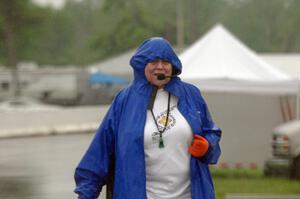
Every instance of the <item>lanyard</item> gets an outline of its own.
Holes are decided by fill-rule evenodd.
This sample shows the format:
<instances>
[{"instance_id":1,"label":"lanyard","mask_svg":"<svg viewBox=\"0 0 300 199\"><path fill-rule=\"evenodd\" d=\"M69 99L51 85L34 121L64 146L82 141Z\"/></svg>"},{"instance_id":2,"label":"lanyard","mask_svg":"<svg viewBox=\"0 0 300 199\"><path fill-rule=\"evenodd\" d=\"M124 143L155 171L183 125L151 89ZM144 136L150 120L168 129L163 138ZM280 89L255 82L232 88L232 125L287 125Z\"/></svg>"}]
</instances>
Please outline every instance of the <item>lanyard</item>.
<instances>
[{"instance_id":1,"label":"lanyard","mask_svg":"<svg viewBox=\"0 0 300 199\"><path fill-rule=\"evenodd\" d=\"M150 109L152 114L153 119L156 125L157 129L159 133L159 148L164 148L164 144L163 140L162 135L165 131L168 123L170 108L170 99L171 95L169 92L168 99L168 103L167 116L164 126L163 130L159 130L159 127L154 115L152 108Z\"/></svg>"}]
</instances>

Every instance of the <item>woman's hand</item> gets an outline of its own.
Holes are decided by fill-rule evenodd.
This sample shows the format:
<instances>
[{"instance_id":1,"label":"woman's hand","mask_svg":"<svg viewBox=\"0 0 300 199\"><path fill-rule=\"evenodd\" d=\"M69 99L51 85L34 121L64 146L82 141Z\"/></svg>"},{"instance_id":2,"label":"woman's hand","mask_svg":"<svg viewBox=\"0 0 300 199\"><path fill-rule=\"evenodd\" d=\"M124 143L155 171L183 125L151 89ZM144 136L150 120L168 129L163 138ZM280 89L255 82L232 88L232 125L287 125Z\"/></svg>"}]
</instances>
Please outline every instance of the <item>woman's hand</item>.
<instances>
[{"instance_id":1,"label":"woman's hand","mask_svg":"<svg viewBox=\"0 0 300 199\"><path fill-rule=\"evenodd\" d=\"M207 140L203 137L199 135L194 135L194 139L190 147L189 146L189 150L190 154L194 156L195 157L199 158L205 155L208 150L209 146L209 144Z\"/></svg>"}]
</instances>

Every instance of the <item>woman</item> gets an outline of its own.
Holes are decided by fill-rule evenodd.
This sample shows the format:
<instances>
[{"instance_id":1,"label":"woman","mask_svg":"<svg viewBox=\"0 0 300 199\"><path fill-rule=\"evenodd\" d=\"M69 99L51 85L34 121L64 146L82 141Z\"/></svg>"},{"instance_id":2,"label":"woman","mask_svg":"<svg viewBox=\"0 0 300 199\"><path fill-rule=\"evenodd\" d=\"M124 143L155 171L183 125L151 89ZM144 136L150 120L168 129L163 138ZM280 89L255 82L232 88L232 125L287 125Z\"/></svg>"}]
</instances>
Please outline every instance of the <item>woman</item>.
<instances>
[{"instance_id":1,"label":"woman","mask_svg":"<svg viewBox=\"0 0 300 199\"><path fill-rule=\"evenodd\" d=\"M209 170L208 165L216 163L220 155L219 141L221 136L221 130L214 123L211 118L206 104L199 91L196 87L181 81L178 76L182 68L181 63L168 41L162 38L151 38L143 42L131 59L130 63L134 71L134 81L117 95L97 132L90 146L75 171L75 179L77 186L75 190L80 199L88 199L97 198L107 180L109 170L113 168L114 178L113 199L215 199L213 185ZM112 167L112 160L116 163Z\"/></svg>"}]
</instances>

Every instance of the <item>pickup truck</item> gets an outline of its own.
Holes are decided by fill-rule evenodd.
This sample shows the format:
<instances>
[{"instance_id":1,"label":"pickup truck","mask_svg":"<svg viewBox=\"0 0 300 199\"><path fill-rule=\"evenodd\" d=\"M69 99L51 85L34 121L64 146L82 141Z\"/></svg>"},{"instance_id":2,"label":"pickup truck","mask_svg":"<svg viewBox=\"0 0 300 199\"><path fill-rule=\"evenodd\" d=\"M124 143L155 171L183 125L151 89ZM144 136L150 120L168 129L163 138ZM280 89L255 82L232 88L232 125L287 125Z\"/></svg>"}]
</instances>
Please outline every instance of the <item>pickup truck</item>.
<instances>
[{"instance_id":1,"label":"pickup truck","mask_svg":"<svg viewBox=\"0 0 300 199\"><path fill-rule=\"evenodd\" d=\"M265 162L264 169L264 173L266 176L270 176L283 175L289 177L293 179L300 179L300 120L295 120L286 123L275 128L274 129L272 134L273 138L272 143L272 147L273 157Z\"/></svg>"}]
</instances>

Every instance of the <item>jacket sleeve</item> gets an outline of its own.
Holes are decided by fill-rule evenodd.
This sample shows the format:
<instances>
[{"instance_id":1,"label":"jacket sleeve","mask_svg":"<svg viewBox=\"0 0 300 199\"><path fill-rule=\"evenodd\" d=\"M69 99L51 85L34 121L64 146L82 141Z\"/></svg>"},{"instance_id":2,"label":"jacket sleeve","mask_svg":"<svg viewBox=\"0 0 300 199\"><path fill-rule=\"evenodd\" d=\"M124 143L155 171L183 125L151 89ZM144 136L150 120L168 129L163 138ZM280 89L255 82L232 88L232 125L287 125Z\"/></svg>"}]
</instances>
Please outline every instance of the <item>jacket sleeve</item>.
<instances>
[{"instance_id":1,"label":"jacket sleeve","mask_svg":"<svg viewBox=\"0 0 300 199\"><path fill-rule=\"evenodd\" d=\"M115 99L97 131L95 136L92 141L89 147L76 169L74 177L76 184L76 189L73 191L78 194L78 199L93 199L98 197L102 189L102 186L105 185L109 170L110 164L114 154L114 135L117 130L117 124L118 118L116 117L117 113L116 114L117 104Z\"/></svg>"},{"instance_id":2,"label":"jacket sleeve","mask_svg":"<svg viewBox=\"0 0 300 199\"><path fill-rule=\"evenodd\" d=\"M211 115L209 111L206 103L200 93L200 103L201 115L203 136L209 143L209 147L208 151L205 156L201 157L200 161L207 164L216 164L220 156L221 152L220 146L219 143L221 136L221 129L217 127L212 119Z\"/></svg>"},{"instance_id":3,"label":"jacket sleeve","mask_svg":"<svg viewBox=\"0 0 300 199\"><path fill-rule=\"evenodd\" d=\"M192 98L198 100L196 100L197 108L200 112L201 126L202 133L201 136L202 136L208 141L209 145L208 151L207 152L203 157L199 158L200 161L205 164L216 164L221 154L221 151L219 143L221 138L221 129L217 127L212 118L209 111L206 103L204 99L201 94L200 90L196 87L195 86L191 86L192 90Z\"/></svg>"}]
</instances>

